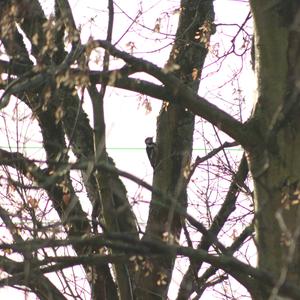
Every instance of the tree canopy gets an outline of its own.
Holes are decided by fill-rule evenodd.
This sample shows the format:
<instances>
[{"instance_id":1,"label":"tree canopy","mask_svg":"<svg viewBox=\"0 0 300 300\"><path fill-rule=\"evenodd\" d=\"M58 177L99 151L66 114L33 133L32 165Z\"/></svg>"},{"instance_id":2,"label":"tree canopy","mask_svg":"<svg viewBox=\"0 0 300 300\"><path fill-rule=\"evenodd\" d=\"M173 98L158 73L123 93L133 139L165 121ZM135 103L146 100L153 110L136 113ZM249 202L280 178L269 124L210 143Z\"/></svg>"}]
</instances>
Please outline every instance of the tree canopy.
<instances>
[{"instance_id":1,"label":"tree canopy","mask_svg":"<svg viewBox=\"0 0 300 300\"><path fill-rule=\"evenodd\" d=\"M225 1L232 11L242 9L244 16L234 13L230 21L223 21L226 10L215 9L221 3L212 0L150 1L134 1L126 7L122 1L109 0L104 4L86 4L64 0L47 1L3 0L0 4L1 77L0 107L1 111L0 180L1 188L0 209L1 239L0 248L1 288L12 287L42 299L123 299L197 299L211 297L226 299L300 299L300 257L299 253L300 217L299 203L300 185L300 137L299 98L300 4L298 0L280 1L269 0ZM131 150L151 134L149 128L153 127L155 162L146 162L146 149L137 149L138 153L122 158L110 148L110 120L122 128L116 137L120 142L129 141ZM254 80L250 73L256 76L256 89L253 108L246 88ZM147 125L147 114L153 114L158 104L156 124ZM207 81L215 82L214 91L205 87ZM129 109L131 98L135 98L134 113ZM135 128L131 132L127 126L132 120Z\"/></svg>"}]
</instances>

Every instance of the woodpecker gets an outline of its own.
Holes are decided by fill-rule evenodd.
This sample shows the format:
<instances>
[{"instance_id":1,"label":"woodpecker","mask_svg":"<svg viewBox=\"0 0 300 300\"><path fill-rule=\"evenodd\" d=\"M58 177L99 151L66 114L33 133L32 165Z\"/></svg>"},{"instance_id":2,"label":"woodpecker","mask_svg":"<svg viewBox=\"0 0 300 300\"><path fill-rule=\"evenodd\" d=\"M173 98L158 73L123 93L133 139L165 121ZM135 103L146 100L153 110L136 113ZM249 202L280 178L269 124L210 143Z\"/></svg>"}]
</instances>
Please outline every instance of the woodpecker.
<instances>
[{"instance_id":1,"label":"woodpecker","mask_svg":"<svg viewBox=\"0 0 300 300\"><path fill-rule=\"evenodd\" d=\"M154 141L153 143L153 137L147 137L145 140L146 147L146 151L151 165L154 169L156 165L157 153L157 145Z\"/></svg>"}]
</instances>

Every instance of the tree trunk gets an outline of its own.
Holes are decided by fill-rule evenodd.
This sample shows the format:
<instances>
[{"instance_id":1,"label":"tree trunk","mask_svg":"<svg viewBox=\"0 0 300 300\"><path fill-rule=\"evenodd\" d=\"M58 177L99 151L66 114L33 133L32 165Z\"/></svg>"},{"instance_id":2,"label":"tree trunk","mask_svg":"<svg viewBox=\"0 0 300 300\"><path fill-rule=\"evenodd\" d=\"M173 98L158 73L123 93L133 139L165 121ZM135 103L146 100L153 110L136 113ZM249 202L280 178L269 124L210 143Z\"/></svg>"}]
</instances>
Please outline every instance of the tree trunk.
<instances>
[{"instance_id":1,"label":"tree trunk","mask_svg":"<svg viewBox=\"0 0 300 300\"><path fill-rule=\"evenodd\" d=\"M258 266L274 275L278 283L272 290L262 289L254 299L267 299L271 294L276 295L282 283L287 280L299 286L300 280L300 249L299 245L300 221L299 199L300 189L300 161L299 157L300 147L299 89L300 55L300 27L295 23L299 21L300 11L298 1L287 1L283 3L274 4L274 1L251 1L255 25L255 35L256 71L258 82L258 91L256 107L252 119L248 124L262 136L259 144L250 147L248 154L250 168L254 181L256 205L255 209L257 246L258 250Z\"/></svg>"},{"instance_id":2,"label":"tree trunk","mask_svg":"<svg viewBox=\"0 0 300 300\"><path fill-rule=\"evenodd\" d=\"M153 188L172 199L168 202L153 193L150 209L145 238L163 240L172 243L179 239L182 227L184 221L176 208L180 207L185 212L187 204L187 180L193 145L194 121L194 114L180 105L170 104L166 98L157 120L158 163L154 171ZM181 0L181 13L175 42L165 69L174 74L195 91L199 89L199 82L209 43L210 36L213 32L212 23L214 19L213 1L209 0L202 1L190 0ZM151 273L146 281L142 278L139 284L140 290L139 299L166 299L175 259L175 257L171 257L151 260Z\"/></svg>"}]
</instances>

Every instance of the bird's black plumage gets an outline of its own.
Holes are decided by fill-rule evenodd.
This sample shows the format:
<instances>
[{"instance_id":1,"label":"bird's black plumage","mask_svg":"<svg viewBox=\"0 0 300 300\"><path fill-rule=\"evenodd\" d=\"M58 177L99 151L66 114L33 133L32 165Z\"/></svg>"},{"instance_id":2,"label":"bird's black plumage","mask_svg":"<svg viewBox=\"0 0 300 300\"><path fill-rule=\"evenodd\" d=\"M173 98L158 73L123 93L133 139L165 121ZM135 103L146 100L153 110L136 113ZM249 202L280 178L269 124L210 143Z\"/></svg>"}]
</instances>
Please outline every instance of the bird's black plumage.
<instances>
[{"instance_id":1,"label":"bird's black plumage","mask_svg":"<svg viewBox=\"0 0 300 300\"><path fill-rule=\"evenodd\" d=\"M153 142L153 138L151 137L147 137L145 140L146 147L146 151L151 165L154 169L156 165L157 155L157 146L155 142Z\"/></svg>"}]
</instances>

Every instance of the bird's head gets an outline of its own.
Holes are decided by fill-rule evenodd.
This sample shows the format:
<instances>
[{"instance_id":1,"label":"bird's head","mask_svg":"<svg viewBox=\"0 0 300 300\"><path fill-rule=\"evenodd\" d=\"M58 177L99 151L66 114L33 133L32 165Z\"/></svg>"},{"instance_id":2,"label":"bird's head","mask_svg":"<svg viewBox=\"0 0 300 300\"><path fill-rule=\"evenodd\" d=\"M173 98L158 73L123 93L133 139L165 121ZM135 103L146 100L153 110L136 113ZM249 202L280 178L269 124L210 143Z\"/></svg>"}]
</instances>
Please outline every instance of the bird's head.
<instances>
[{"instance_id":1,"label":"bird's head","mask_svg":"<svg viewBox=\"0 0 300 300\"><path fill-rule=\"evenodd\" d=\"M151 145L153 142L153 137L147 137L145 140L145 144L147 145Z\"/></svg>"}]
</instances>

